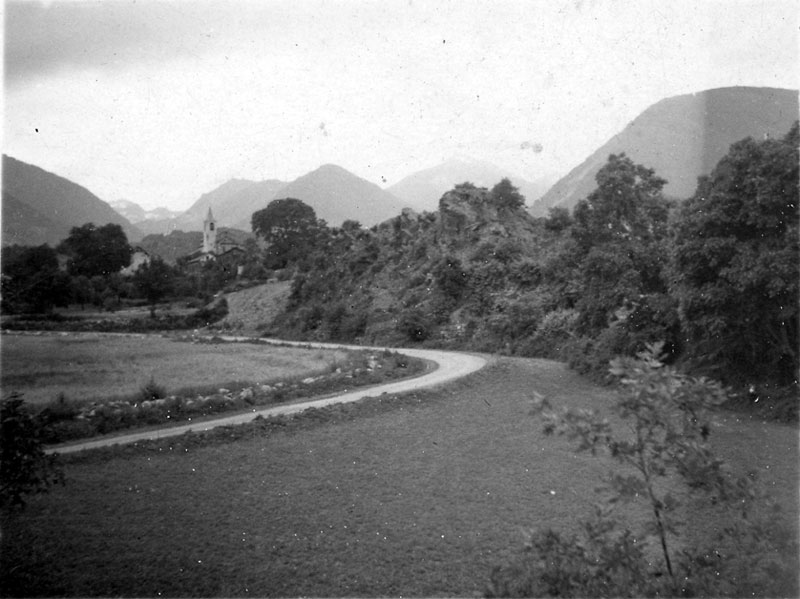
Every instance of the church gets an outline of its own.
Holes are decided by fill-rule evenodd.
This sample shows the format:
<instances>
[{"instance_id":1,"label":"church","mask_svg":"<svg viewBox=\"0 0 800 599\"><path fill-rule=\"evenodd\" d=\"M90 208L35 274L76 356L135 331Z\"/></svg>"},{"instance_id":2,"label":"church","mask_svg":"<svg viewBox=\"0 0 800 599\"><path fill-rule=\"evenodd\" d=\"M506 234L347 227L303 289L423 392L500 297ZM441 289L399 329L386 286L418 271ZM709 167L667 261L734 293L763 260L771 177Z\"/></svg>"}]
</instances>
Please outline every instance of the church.
<instances>
[{"instance_id":1,"label":"church","mask_svg":"<svg viewBox=\"0 0 800 599\"><path fill-rule=\"evenodd\" d=\"M203 245L189 256L188 264L201 264L211 261L238 262L244 252L242 246L234 240L227 231L219 231L210 205L203 226Z\"/></svg>"}]
</instances>

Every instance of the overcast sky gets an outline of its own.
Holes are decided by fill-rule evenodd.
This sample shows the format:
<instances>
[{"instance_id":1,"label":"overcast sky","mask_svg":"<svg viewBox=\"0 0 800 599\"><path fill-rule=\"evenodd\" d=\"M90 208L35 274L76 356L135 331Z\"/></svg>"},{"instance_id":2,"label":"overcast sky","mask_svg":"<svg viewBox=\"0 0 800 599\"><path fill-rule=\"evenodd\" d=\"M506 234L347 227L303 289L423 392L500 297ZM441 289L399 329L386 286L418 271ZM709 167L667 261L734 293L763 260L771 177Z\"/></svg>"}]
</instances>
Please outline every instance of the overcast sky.
<instances>
[{"instance_id":1,"label":"overcast sky","mask_svg":"<svg viewBox=\"0 0 800 599\"><path fill-rule=\"evenodd\" d=\"M653 103L665 97L733 84L798 89L798 0L715 0L433 1L185 1L5 2L5 75L3 152L71 179L108 201L125 198L149 207L186 208L202 194L231 178L290 180L325 163L334 163L385 187L412 173L460 154L487 160L531 180L561 177Z\"/></svg>"}]
</instances>

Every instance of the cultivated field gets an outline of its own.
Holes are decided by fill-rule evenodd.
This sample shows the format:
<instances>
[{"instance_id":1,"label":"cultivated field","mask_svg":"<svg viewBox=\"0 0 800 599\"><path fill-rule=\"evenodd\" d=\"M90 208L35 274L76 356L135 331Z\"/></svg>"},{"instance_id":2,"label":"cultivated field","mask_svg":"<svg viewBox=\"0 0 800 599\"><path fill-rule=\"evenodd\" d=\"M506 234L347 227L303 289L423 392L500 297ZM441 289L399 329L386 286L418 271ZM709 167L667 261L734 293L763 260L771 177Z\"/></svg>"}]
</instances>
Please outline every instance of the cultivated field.
<instances>
[{"instance_id":1,"label":"cultivated field","mask_svg":"<svg viewBox=\"0 0 800 599\"><path fill-rule=\"evenodd\" d=\"M82 334L57 334L41 335L3 334L0 347L2 366L0 384L4 396L13 391L23 392L25 401L34 404L42 404L55 399L61 393L73 400L103 399L134 394L152 379L172 394L180 389L210 387L217 388L244 382L262 382L327 371L335 364L345 360L347 354L343 351L292 348L250 344L222 344L194 343L173 338L153 336Z\"/></svg>"},{"instance_id":2,"label":"cultivated field","mask_svg":"<svg viewBox=\"0 0 800 599\"><path fill-rule=\"evenodd\" d=\"M536 389L560 405L606 407L612 392L585 382L561 364L542 360L502 359L480 372L443 390L398 398L380 398L312 413L279 425L255 424L234 435L222 432L203 445L187 439L103 457L76 458L66 466L67 485L31 500L25 512L3 523L0 594L169 596L474 596L482 591L492 568L521 549L526 527L569 529L587 514L598 497L594 490L613 462L573 452L567 440L543 436L540 422L529 414L531 393ZM746 420L721 412L711 438L717 451L738 469L757 470L770 493L783 504L786 528L796 533L798 428ZM722 525L687 509L688 524ZM796 580L787 580L784 596L797 596ZM643 512L625 507L622 516L637 519Z\"/></svg>"}]
</instances>

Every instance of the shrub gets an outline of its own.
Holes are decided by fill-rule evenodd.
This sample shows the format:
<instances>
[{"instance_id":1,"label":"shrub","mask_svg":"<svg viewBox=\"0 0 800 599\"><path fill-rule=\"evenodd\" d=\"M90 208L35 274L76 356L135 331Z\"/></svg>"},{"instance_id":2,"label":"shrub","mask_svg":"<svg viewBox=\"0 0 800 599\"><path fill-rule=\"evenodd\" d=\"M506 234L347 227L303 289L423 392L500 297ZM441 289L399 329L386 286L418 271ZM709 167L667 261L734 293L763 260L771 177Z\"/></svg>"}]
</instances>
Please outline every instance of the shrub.
<instances>
[{"instance_id":1,"label":"shrub","mask_svg":"<svg viewBox=\"0 0 800 599\"><path fill-rule=\"evenodd\" d=\"M609 383L613 380L608 371L608 365L611 360L620 356L628 355L630 341L628 333L621 326L613 326L603 330L596 339L581 337L570 342L567 347L568 364L571 368L595 381L603 383Z\"/></svg>"},{"instance_id":2,"label":"shrub","mask_svg":"<svg viewBox=\"0 0 800 599\"><path fill-rule=\"evenodd\" d=\"M43 449L39 426L25 406L19 394L14 393L0 402L0 507L13 509L25 507L24 495L47 492L53 484L64 482L63 472L58 464L56 455L46 455Z\"/></svg>"},{"instance_id":3,"label":"shrub","mask_svg":"<svg viewBox=\"0 0 800 599\"><path fill-rule=\"evenodd\" d=\"M402 313L397 324L397 330L405 335L411 342L422 342L429 338L434 327L432 320L427 314L418 309L411 309Z\"/></svg>"},{"instance_id":4,"label":"shrub","mask_svg":"<svg viewBox=\"0 0 800 599\"><path fill-rule=\"evenodd\" d=\"M522 355L560 359L564 356L574 333L580 313L575 310L553 310L543 316L534 334L527 340L520 343L516 351Z\"/></svg>"},{"instance_id":5,"label":"shrub","mask_svg":"<svg viewBox=\"0 0 800 599\"><path fill-rule=\"evenodd\" d=\"M55 400L50 402L41 410L37 416L38 423L43 427L56 422L74 419L80 412L80 406L75 402L68 399L62 391Z\"/></svg>"},{"instance_id":6,"label":"shrub","mask_svg":"<svg viewBox=\"0 0 800 599\"><path fill-rule=\"evenodd\" d=\"M143 402L146 401L150 401L166 397L167 393L166 389L162 386L156 383L152 376L147 383L140 388L138 399Z\"/></svg>"},{"instance_id":7,"label":"shrub","mask_svg":"<svg viewBox=\"0 0 800 599\"><path fill-rule=\"evenodd\" d=\"M588 410L555 409L544 397L536 396L534 412L543 417L545 433L564 435L578 443L577 451L606 452L626 467L625 474L611 473L601 491L607 500L597 506L593 517L581 522L580 532L568 537L552 530L532 532L523 554L514 562L494 569L487 592L489 596L708 596L782 595L786 584L796 584L794 554L787 536L779 534L781 524L770 511L770 501L757 493L750 478L733 476L710 450L707 442L710 432L709 409L726 401L722 387L710 380L689 378L663 365L662 344L654 344L635 359L628 358L612 361L611 374L620 378L622 387L614 412L630 425L622 436L613 431L609 421ZM705 546L679 537L686 532L680 519L681 498L709 512L724 510L725 527ZM615 505L644 501L650 515L642 530L632 531L611 515ZM676 483L684 488L674 493Z\"/></svg>"}]
</instances>

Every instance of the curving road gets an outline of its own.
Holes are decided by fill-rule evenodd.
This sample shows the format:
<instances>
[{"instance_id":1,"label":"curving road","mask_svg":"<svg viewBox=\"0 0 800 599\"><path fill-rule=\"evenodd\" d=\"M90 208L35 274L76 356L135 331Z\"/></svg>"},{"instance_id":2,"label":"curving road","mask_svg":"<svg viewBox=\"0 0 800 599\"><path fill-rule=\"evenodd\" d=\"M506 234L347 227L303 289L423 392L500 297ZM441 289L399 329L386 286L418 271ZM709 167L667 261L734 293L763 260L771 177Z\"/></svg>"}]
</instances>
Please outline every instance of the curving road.
<instances>
[{"instance_id":1,"label":"curving road","mask_svg":"<svg viewBox=\"0 0 800 599\"><path fill-rule=\"evenodd\" d=\"M475 355L447 351L400 348L371 347L309 342L293 342L265 339L259 339L268 343L325 349L382 350L396 351L405 355L434 362L438 367L421 376L342 393L319 399L265 408L254 411L221 417L210 420L165 428L94 439L86 441L48 447L47 453L70 453L113 445L134 443L138 441L178 436L191 431L197 432L209 430L217 427L248 423L258 416L265 417L287 415L334 404L354 402L364 398L434 387L460 378L477 371L486 365L486 359ZM249 341L250 337L221 337L227 341Z\"/></svg>"}]
</instances>

